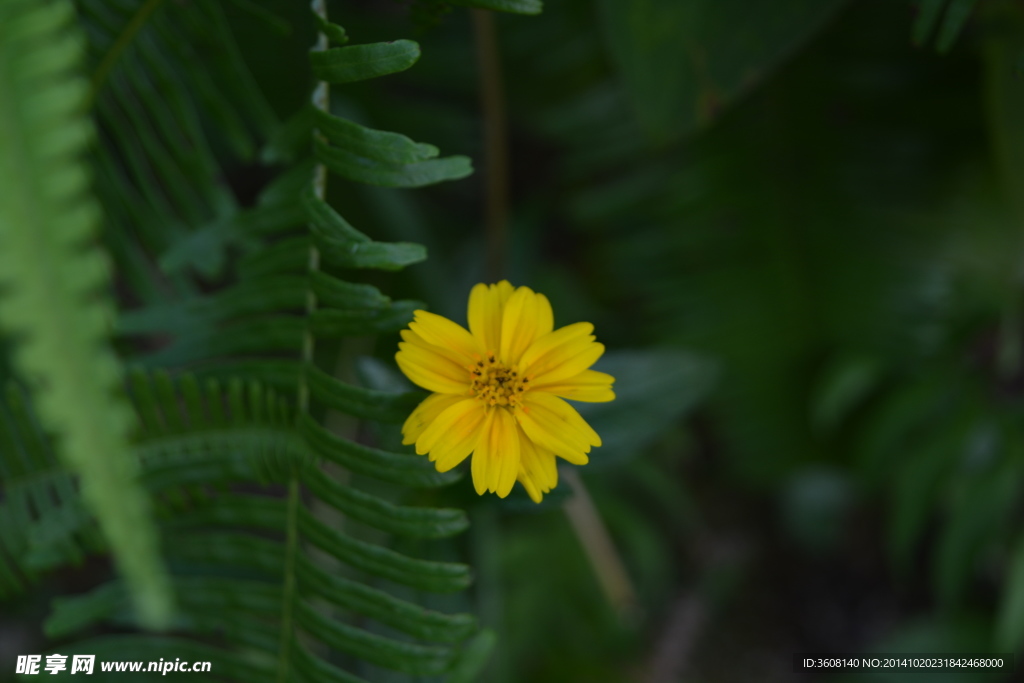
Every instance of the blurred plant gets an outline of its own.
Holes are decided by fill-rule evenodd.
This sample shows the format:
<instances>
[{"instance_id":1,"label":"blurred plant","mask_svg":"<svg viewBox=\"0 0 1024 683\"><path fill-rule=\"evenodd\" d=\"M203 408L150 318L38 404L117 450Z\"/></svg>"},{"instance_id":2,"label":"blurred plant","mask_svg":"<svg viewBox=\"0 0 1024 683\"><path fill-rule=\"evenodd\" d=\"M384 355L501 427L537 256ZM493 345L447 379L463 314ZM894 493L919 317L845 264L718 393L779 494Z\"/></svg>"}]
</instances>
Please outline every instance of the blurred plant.
<instances>
[{"instance_id":1,"label":"blurred plant","mask_svg":"<svg viewBox=\"0 0 1024 683\"><path fill-rule=\"evenodd\" d=\"M471 170L467 157L438 158L438 149L331 115L327 83L344 84L402 71L420 57L416 42L398 41L346 46L347 32L327 20L323 1L301 18L319 32L306 72L316 77L311 104L280 125L238 53L227 16L217 2L198 2L172 8L157 2L82 2L76 30L90 35L94 69L90 93L74 72L81 67L70 2L4 3L0 43L5 113L2 138L5 328L20 337L15 366L34 396L12 389L3 422L0 583L8 599L53 570L97 551L113 550L124 577L56 603L45 629L65 651L153 660L175 656L213 662L214 677L238 680L362 680L353 673L386 670L471 681L485 661L492 640L471 615L423 608L417 593L451 593L469 585L467 565L414 557L424 549L393 550L394 539L436 539L458 534L469 524L462 510L399 503L405 488L432 488L455 481L414 456L359 444L324 427L340 415L391 422L403 419L420 395L371 390L341 381L319 367L351 354L340 340L402 328L415 304L384 297L377 288L336 278L341 268L399 269L426 256L419 244L375 242L352 227L324 200L328 170L348 180L411 188L466 176ZM80 154L88 129L80 103L94 103L101 136L93 157L98 195L111 218L104 234L127 300L143 303L116 321L122 352L141 367L175 369L180 374L135 370L128 387L137 422L129 451L127 402L115 392L119 365L100 346L110 322L90 297L103 285L103 261L84 245L96 216ZM274 180L247 199L223 182L232 157L252 160L260 144L262 161L282 167ZM171 630L173 634L117 635L138 626ZM55 464L49 437L53 431L67 466Z\"/></svg>"}]
</instances>

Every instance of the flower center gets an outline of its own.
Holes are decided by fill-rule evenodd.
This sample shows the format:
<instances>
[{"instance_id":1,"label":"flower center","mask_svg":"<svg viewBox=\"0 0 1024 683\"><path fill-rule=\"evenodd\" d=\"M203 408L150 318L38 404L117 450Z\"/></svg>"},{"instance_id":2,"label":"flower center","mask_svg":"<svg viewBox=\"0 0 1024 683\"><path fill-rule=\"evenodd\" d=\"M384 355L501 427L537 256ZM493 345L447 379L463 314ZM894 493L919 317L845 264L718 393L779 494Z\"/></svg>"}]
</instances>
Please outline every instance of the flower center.
<instances>
[{"instance_id":1,"label":"flower center","mask_svg":"<svg viewBox=\"0 0 1024 683\"><path fill-rule=\"evenodd\" d=\"M529 378L521 375L498 360L493 352L488 352L485 357L477 359L477 363L469 368L472 375L471 394L484 403L491 406L504 406L515 407L521 404L522 395L529 387Z\"/></svg>"}]
</instances>

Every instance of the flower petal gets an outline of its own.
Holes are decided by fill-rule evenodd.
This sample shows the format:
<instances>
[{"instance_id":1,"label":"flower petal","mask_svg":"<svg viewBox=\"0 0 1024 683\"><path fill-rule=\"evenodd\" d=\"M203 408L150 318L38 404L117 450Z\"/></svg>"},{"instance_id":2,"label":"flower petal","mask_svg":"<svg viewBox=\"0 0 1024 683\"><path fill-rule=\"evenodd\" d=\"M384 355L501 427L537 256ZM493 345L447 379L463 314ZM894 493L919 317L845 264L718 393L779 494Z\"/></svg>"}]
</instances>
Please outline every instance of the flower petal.
<instances>
[{"instance_id":1,"label":"flower petal","mask_svg":"<svg viewBox=\"0 0 1024 683\"><path fill-rule=\"evenodd\" d=\"M474 357L482 353L475 338L463 327L444 317L422 310L415 310L414 315L414 322L410 323L409 328L428 343L457 352L465 358L465 363L469 364L475 361Z\"/></svg>"},{"instance_id":2,"label":"flower petal","mask_svg":"<svg viewBox=\"0 0 1024 683\"><path fill-rule=\"evenodd\" d=\"M447 472L462 462L474 449L479 440L480 430L485 420L487 411L484 405L477 401L475 407L459 420L429 454L430 459L435 462L436 469L440 472Z\"/></svg>"},{"instance_id":3,"label":"flower petal","mask_svg":"<svg viewBox=\"0 0 1024 683\"><path fill-rule=\"evenodd\" d=\"M457 432L457 423L470 417L471 412L479 407L479 402L470 398L462 398L461 400L452 404L439 414L424 431L416 441L416 452L421 455L428 454L438 447L446 447L451 445L450 439L452 434Z\"/></svg>"},{"instance_id":4,"label":"flower petal","mask_svg":"<svg viewBox=\"0 0 1024 683\"><path fill-rule=\"evenodd\" d=\"M600 438L575 409L561 399L543 392L531 392L526 395L524 408L516 412L516 416L525 433L538 447L548 450L574 464L586 464L589 460L586 454L591 450L591 446L601 446Z\"/></svg>"},{"instance_id":5,"label":"flower petal","mask_svg":"<svg viewBox=\"0 0 1024 683\"><path fill-rule=\"evenodd\" d=\"M521 287L516 289L505 305L502 319L500 353L501 359L510 366L518 363L525 350L538 338L551 332L553 325L553 315L549 301L543 295L537 294L529 287Z\"/></svg>"},{"instance_id":6,"label":"flower petal","mask_svg":"<svg viewBox=\"0 0 1024 683\"><path fill-rule=\"evenodd\" d=\"M403 440L403 445L410 445L414 443L428 426L447 408L465 399L461 396L450 394L433 393L417 406L404 423L402 428Z\"/></svg>"},{"instance_id":7,"label":"flower petal","mask_svg":"<svg viewBox=\"0 0 1024 683\"><path fill-rule=\"evenodd\" d=\"M490 471L490 447L491 439L490 435L493 427L494 415L497 409L487 411L477 444L474 450L471 463L471 471L475 490L478 495L483 495L488 489L488 479Z\"/></svg>"},{"instance_id":8,"label":"flower petal","mask_svg":"<svg viewBox=\"0 0 1024 683\"><path fill-rule=\"evenodd\" d=\"M469 300L467 315L470 331L478 341L483 352L497 352L500 346L502 318L505 305L515 289L506 279L495 285L478 284L472 289Z\"/></svg>"},{"instance_id":9,"label":"flower petal","mask_svg":"<svg viewBox=\"0 0 1024 683\"><path fill-rule=\"evenodd\" d=\"M469 368L472 364L473 360L469 360L462 354L448 348L429 343L415 332L410 329L405 329L400 332L403 341L410 343L428 350L436 354L444 357L461 367Z\"/></svg>"},{"instance_id":10,"label":"flower petal","mask_svg":"<svg viewBox=\"0 0 1024 683\"><path fill-rule=\"evenodd\" d=\"M561 345L582 339L592 342L594 338L592 334L595 329L591 323L581 322L561 327L536 339L521 359L523 367L534 364L540 361L549 353Z\"/></svg>"},{"instance_id":11,"label":"flower petal","mask_svg":"<svg viewBox=\"0 0 1024 683\"><path fill-rule=\"evenodd\" d=\"M423 388L433 392L448 394L467 394L470 387L468 379L464 382L455 380L444 372L437 370L440 364L446 362L442 356L411 352L411 344L401 343L399 352L394 356L400 368L411 381ZM468 378L468 369L466 373Z\"/></svg>"},{"instance_id":12,"label":"flower petal","mask_svg":"<svg viewBox=\"0 0 1024 683\"><path fill-rule=\"evenodd\" d=\"M616 399L611 387L615 377L608 374L592 370L586 370L570 378L555 382L535 382L531 384L531 391L541 390L566 399L583 402L607 402Z\"/></svg>"},{"instance_id":13,"label":"flower petal","mask_svg":"<svg viewBox=\"0 0 1024 683\"><path fill-rule=\"evenodd\" d=\"M520 439L515 420L508 410L496 408L489 411L475 451L472 460L472 473L476 492L482 495L485 490L495 492L502 498L506 497L514 485L519 468L520 454Z\"/></svg>"},{"instance_id":14,"label":"flower petal","mask_svg":"<svg viewBox=\"0 0 1024 683\"><path fill-rule=\"evenodd\" d=\"M556 486L558 479L554 453L537 447L520 428L520 435L521 453L518 478L534 502L538 503L542 502L543 494L548 492Z\"/></svg>"},{"instance_id":15,"label":"flower petal","mask_svg":"<svg viewBox=\"0 0 1024 683\"><path fill-rule=\"evenodd\" d=\"M576 323L561 328L536 339L524 353L519 366L523 374L530 377L532 383L551 384L578 374L587 369L603 354L604 349L603 345L596 343L592 334L593 326L589 323Z\"/></svg>"},{"instance_id":16,"label":"flower petal","mask_svg":"<svg viewBox=\"0 0 1024 683\"><path fill-rule=\"evenodd\" d=\"M413 364L427 368L448 380L462 387L462 392L468 390L472 381L469 365L462 365L455 360L458 356L436 346L430 346L412 341L399 342L399 354L404 355L407 360ZM414 339L414 333L405 332L410 339Z\"/></svg>"}]
</instances>

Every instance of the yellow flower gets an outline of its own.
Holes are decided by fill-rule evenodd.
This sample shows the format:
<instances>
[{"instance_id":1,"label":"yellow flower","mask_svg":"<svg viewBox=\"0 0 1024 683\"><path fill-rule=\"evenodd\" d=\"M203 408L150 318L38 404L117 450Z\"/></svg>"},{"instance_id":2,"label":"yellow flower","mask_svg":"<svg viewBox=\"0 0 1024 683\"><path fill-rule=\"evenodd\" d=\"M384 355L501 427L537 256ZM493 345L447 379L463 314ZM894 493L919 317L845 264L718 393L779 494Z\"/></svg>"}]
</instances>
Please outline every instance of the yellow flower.
<instances>
[{"instance_id":1,"label":"yellow flower","mask_svg":"<svg viewBox=\"0 0 1024 683\"><path fill-rule=\"evenodd\" d=\"M592 323L577 323L554 330L552 309L546 297L526 287L514 288L507 280L494 285L477 284L471 291L468 308L469 331L446 318L421 310L414 311L414 320L403 333L396 359L401 370L416 384L434 393L416 408L402 427L404 444L415 444L418 455L428 454L439 472L450 471L472 453L472 472L476 493L495 492L501 497L507 496L518 479L536 503L557 484L556 455L576 465L586 464L592 446L601 446L600 437L565 399L588 402L613 401L612 376L588 369L604 352L604 346L594 341Z\"/></svg>"}]
</instances>

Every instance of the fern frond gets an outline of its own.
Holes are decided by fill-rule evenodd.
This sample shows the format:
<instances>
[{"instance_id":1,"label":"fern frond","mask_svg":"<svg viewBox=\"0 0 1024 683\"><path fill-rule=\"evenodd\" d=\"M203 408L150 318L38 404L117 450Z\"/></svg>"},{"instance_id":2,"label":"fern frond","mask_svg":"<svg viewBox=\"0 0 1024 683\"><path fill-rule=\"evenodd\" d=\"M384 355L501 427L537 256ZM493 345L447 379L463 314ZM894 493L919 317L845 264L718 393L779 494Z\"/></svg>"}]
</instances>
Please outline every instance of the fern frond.
<instances>
[{"instance_id":1,"label":"fern frond","mask_svg":"<svg viewBox=\"0 0 1024 683\"><path fill-rule=\"evenodd\" d=\"M146 496L136 480L137 469L128 449L128 433L135 420L118 393L121 368L104 337L112 306L105 290L109 285L108 265L101 252L89 244L99 213L88 189L88 174L80 157L92 131L83 111L85 84L76 76L82 43L71 23L74 10L69 2L36 2L20 0L0 6L0 287L0 322L21 341L16 351L16 367L34 391L36 406L45 426L59 436L59 453L80 479L83 500L96 515L138 603L143 623L159 627L170 617L171 603Z\"/></svg>"},{"instance_id":2,"label":"fern frond","mask_svg":"<svg viewBox=\"0 0 1024 683\"><path fill-rule=\"evenodd\" d=\"M0 481L3 485L0 501L0 527L5 530L0 536L0 598L8 598L27 589L47 567L58 566L65 561L77 565L88 552L101 550L104 545L95 527L85 527L80 521L88 516L84 511L71 475L52 451L50 442L39 425L23 391L12 384L0 406Z\"/></svg>"},{"instance_id":3,"label":"fern frond","mask_svg":"<svg viewBox=\"0 0 1024 683\"><path fill-rule=\"evenodd\" d=\"M183 249L179 244L193 238L194 232L239 221L242 210L224 181L226 161L216 147L221 137L239 159L251 159L262 140L277 126L276 118L242 61L220 3L207 0L186 3L134 0L113 4L99 0L78 0L80 15L89 39L89 63L94 67L92 87L101 140L94 159L99 170L97 192L111 220L105 235L116 263L135 294L146 301L159 301L194 290L183 271L189 266L207 275L219 273L228 247L235 243L230 238L205 244L205 249ZM155 259L172 275L158 279L151 264ZM177 258L167 256L177 250Z\"/></svg>"},{"instance_id":4,"label":"fern frond","mask_svg":"<svg viewBox=\"0 0 1024 683\"><path fill-rule=\"evenodd\" d=\"M211 271L227 264L227 246L243 246L233 285L200 295L186 274L173 275L170 289L122 316L116 328L139 366L126 385L138 423L131 452L154 504L178 605L173 627L181 636L125 636L86 641L62 649L106 655L131 647L141 658L162 649L212 662L214 677L248 681L361 681L338 661L424 676L439 676L455 666L464 678L479 669L488 639L463 652L461 645L478 629L472 615L429 610L410 598L420 592L443 594L465 590L473 578L468 565L417 556L420 541L448 538L468 528L463 510L412 506L403 494L409 488L437 488L457 480L457 472L438 473L430 462L407 449L387 450L333 433L320 420L329 412L382 422L401 422L422 398L421 392L383 392L340 381L318 367L313 353L316 342L394 331L407 324L419 302L392 300L374 287L338 277L340 268L396 270L426 257L421 245L379 243L351 226L323 200L327 155L346 160L338 169L345 179L416 186L464 176L471 170L465 157L439 158L437 148L337 119L322 106L282 129L264 151L264 158L289 161L291 167L262 191L255 207L241 211L207 173L216 173L217 160L202 149L204 128L148 117L145 98L135 90L157 76L171 80L177 105L195 110L190 122L214 123L225 136L251 132L230 107L235 100L210 91L215 71L184 88L172 55L189 56L201 36L219 35L212 3L199 1L173 16L158 7L108 74L109 95L101 92L96 104L108 129L97 163L110 190L128 198L119 219L153 219L119 256L141 265L153 253L167 266L197 265L205 257ZM59 600L46 628L50 635L63 638L105 622L129 629L138 623L127 606L128 584L119 578L87 594ZM415 62L419 46L403 42L335 49L314 66L343 81L394 72ZM80 548L65 546L91 527L87 510L73 507L39 513L39 521L64 531L37 552L52 564L71 561ZM101 3L83 0L97 26L108 25L93 38L109 46L138 3L108 13ZM192 141L200 148L193 171L213 187L192 188L183 151L172 147L174 139ZM166 339L171 341L150 351L132 342L141 336ZM347 39L342 29L321 20L320 27L338 43ZM119 67L132 49L144 59ZM206 34L195 23L206 17L215 30ZM124 147L128 135L141 137L136 147Z\"/></svg>"},{"instance_id":5,"label":"fern frond","mask_svg":"<svg viewBox=\"0 0 1024 683\"><path fill-rule=\"evenodd\" d=\"M254 384L207 382L203 390L190 374L173 381L167 374L146 375L136 372L131 378L132 395L145 427L136 448L146 485L159 502L158 511L166 541L164 552L175 569L173 581L179 608L176 626L198 633L224 633L232 646L271 649L282 636L278 622L283 598L281 583L286 569L284 544L289 516L288 501L266 494L212 492L209 488L244 483L264 486L287 483L296 472L310 496L298 509L298 529L305 542L365 575L432 592L463 590L471 576L464 565L413 558L329 527L310 511L313 501L380 531L415 538L439 538L462 532L468 524L463 511L400 506L332 479L315 463L322 450L308 446L291 418L292 410L275 395ZM449 644L458 643L476 630L474 617L464 614L445 614L420 607L360 581L326 572L305 550L295 560L298 625L318 639L375 664L422 675L442 673L456 654ZM124 582L114 581L81 596L59 600L46 628L51 637L62 637L101 621L131 625ZM381 636L330 618L312 605L325 604L356 613L413 638L443 645L418 644ZM230 667L235 660L229 649L211 653L210 661ZM424 459L409 455L392 454L419 467ZM78 526L88 522L86 514L79 513Z\"/></svg>"}]
</instances>

